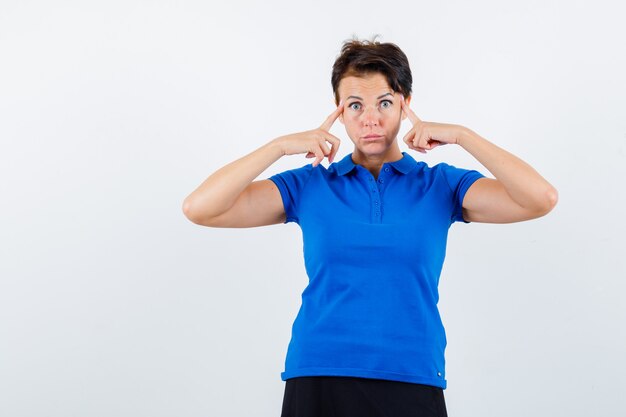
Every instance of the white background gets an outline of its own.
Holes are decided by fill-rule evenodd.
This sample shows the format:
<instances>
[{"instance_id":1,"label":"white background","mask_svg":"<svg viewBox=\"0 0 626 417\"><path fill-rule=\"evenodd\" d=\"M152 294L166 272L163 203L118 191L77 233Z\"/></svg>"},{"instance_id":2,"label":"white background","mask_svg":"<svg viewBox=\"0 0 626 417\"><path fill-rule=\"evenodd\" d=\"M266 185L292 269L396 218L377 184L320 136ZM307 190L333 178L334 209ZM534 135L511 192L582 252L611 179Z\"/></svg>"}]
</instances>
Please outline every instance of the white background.
<instances>
[{"instance_id":1,"label":"white background","mask_svg":"<svg viewBox=\"0 0 626 417\"><path fill-rule=\"evenodd\" d=\"M559 190L559 204L546 218L508 225L453 224L440 287L440 309L448 334L446 399L450 416L607 416L622 413L626 382L626 268L624 206L626 199L626 68L624 12L616 1L367 1L254 2L126 1L91 2L0 0L0 417L104 416L279 416L284 387L280 378L293 321L306 283L300 229L294 223L251 229L210 229L190 223L181 212L182 200L212 172L280 135L317 128L334 108L330 79L332 65L344 40L356 37L396 43L408 56L414 76L412 109L424 120L462 124L527 161ZM401 149L431 164L441 161L490 173L460 147L439 147L425 156L401 145ZM313 161L299 155L282 158L259 178ZM343 126L337 121L330 132L343 139L337 160L353 150ZM404 121L400 138L412 127Z\"/></svg>"}]
</instances>

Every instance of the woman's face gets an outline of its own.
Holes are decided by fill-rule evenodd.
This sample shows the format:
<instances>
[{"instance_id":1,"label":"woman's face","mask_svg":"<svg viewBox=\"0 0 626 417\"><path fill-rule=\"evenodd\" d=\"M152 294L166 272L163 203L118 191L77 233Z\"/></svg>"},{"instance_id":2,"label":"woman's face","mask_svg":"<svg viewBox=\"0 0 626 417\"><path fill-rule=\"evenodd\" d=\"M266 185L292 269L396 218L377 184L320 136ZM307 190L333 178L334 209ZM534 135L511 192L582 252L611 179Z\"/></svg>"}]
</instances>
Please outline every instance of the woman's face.
<instances>
[{"instance_id":1,"label":"woman's face","mask_svg":"<svg viewBox=\"0 0 626 417\"><path fill-rule=\"evenodd\" d=\"M345 125L347 133L359 152L369 155L375 155L386 154L396 140L402 120L407 116L402 115L401 104L401 95L390 88L384 75L380 73L375 73L359 77L351 76L341 79L338 89L340 100L343 100L343 113L339 117L340 121ZM378 135L378 137L366 138L370 135ZM407 105L410 101L410 97L406 97Z\"/></svg>"}]
</instances>

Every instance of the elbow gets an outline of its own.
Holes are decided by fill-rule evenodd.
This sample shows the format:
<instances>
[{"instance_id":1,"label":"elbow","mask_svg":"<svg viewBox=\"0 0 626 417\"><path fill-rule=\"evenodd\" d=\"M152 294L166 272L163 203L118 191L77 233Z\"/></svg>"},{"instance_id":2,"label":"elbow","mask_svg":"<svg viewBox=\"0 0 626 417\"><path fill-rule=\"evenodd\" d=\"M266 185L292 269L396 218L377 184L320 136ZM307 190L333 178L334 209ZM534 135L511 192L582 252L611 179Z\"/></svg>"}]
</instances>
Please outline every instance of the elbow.
<instances>
[{"instance_id":1,"label":"elbow","mask_svg":"<svg viewBox=\"0 0 626 417\"><path fill-rule=\"evenodd\" d=\"M187 219L196 224L201 224L201 222L198 215L195 211L193 207L193 205L189 197L188 197L183 201L182 208L183 213Z\"/></svg>"},{"instance_id":2,"label":"elbow","mask_svg":"<svg viewBox=\"0 0 626 417\"><path fill-rule=\"evenodd\" d=\"M547 190L545 190L542 196L542 202L539 206L537 212L538 210L539 217L547 215L548 213L552 211L558 202L558 191L554 187L550 186Z\"/></svg>"},{"instance_id":3,"label":"elbow","mask_svg":"<svg viewBox=\"0 0 626 417\"><path fill-rule=\"evenodd\" d=\"M550 191L548 193L548 199L550 203L550 207L549 211L550 211L555 207L558 202L558 192L555 187L551 187Z\"/></svg>"},{"instance_id":4,"label":"elbow","mask_svg":"<svg viewBox=\"0 0 626 417\"><path fill-rule=\"evenodd\" d=\"M215 217L207 216L207 210L203 207L199 207L197 203L192 202L189 196L183 202L182 206L182 210L186 218L193 223L201 226L212 227L216 227Z\"/></svg>"}]
</instances>

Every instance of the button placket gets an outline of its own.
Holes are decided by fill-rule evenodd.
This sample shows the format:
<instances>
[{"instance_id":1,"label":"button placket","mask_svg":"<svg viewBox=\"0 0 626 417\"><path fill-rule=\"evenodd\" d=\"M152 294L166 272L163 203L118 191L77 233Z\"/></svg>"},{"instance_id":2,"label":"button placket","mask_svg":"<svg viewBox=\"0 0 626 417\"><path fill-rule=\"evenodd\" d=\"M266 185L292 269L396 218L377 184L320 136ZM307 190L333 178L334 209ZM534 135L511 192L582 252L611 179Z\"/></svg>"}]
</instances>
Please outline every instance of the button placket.
<instances>
[{"instance_id":1,"label":"button placket","mask_svg":"<svg viewBox=\"0 0 626 417\"><path fill-rule=\"evenodd\" d=\"M380 193L378 187L375 180L373 180L373 199L374 207L373 205L374 213L374 221L378 223L379 221L380 223Z\"/></svg>"},{"instance_id":2,"label":"button placket","mask_svg":"<svg viewBox=\"0 0 626 417\"><path fill-rule=\"evenodd\" d=\"M374 218L377 223L381 223L381 210L382 204L381 200L382 188L381 188L385 181L383 178L388 169L389 168L385 167L382 172L380 172L377 179L374 179L374 184L376 188L376 192L374 200Z\"/></svg>"},{"instance_id":3,"label":"button placket","mask_svg":"<svg viewBox=\"0 0 626 417\"><path fill-rule=\"evenodd\" d=\"M389 167L384 167L380 173L378 178L376 178L368 171L364 169L360 170L361 176L367 176L367 183L369 186L371 198L371 204L372 222L377 223L381 223L382 211L382 200L381 196L385 182L386 172L390 172Z\"/></svg>"}]
</instances>

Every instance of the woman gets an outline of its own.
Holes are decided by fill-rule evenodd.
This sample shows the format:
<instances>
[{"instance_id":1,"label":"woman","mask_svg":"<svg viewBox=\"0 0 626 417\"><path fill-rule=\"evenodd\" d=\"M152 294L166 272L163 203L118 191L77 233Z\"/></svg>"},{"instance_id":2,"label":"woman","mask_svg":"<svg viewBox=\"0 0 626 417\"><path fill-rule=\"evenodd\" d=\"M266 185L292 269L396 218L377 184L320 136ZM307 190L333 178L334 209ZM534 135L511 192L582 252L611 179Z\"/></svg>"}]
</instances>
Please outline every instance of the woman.
<instances>
[{"instance_id":1,"label":"woman","mask_svg":"<svg viewBox=\"0 0 626 417\"><path fill-rule=\"evenodd\" d=\"M213 173L184 201L183 212L192 222L209 227L251 227L297 221L303 232L305 265L309 280L293 327L282 379L286 381L282 416L362 416L445 416L445 332L437 309L439 276L443 265L448 228L454 221L504 223L533 219L547 214L557 203L557 191L529 165L464 126L421 121L410 108L412 77L406 55L395 44L353 40L345 42L333 68L331 81L337 107L317 129L281 136ZM496 177L491 179L476 171L457 168L444 163L430 167L400 150L397 137L402 122L407 116L413 126L403 139L410 149L423 153L445 144L455 144L471 154ZM256 177L283 155L304 154L314 162L255 182ZM353 153L334 163L341 141L328 132L338 117L354 145ZM326 156L330 164L328 169L319 164Z\"/></svg>"}]
</instances>

